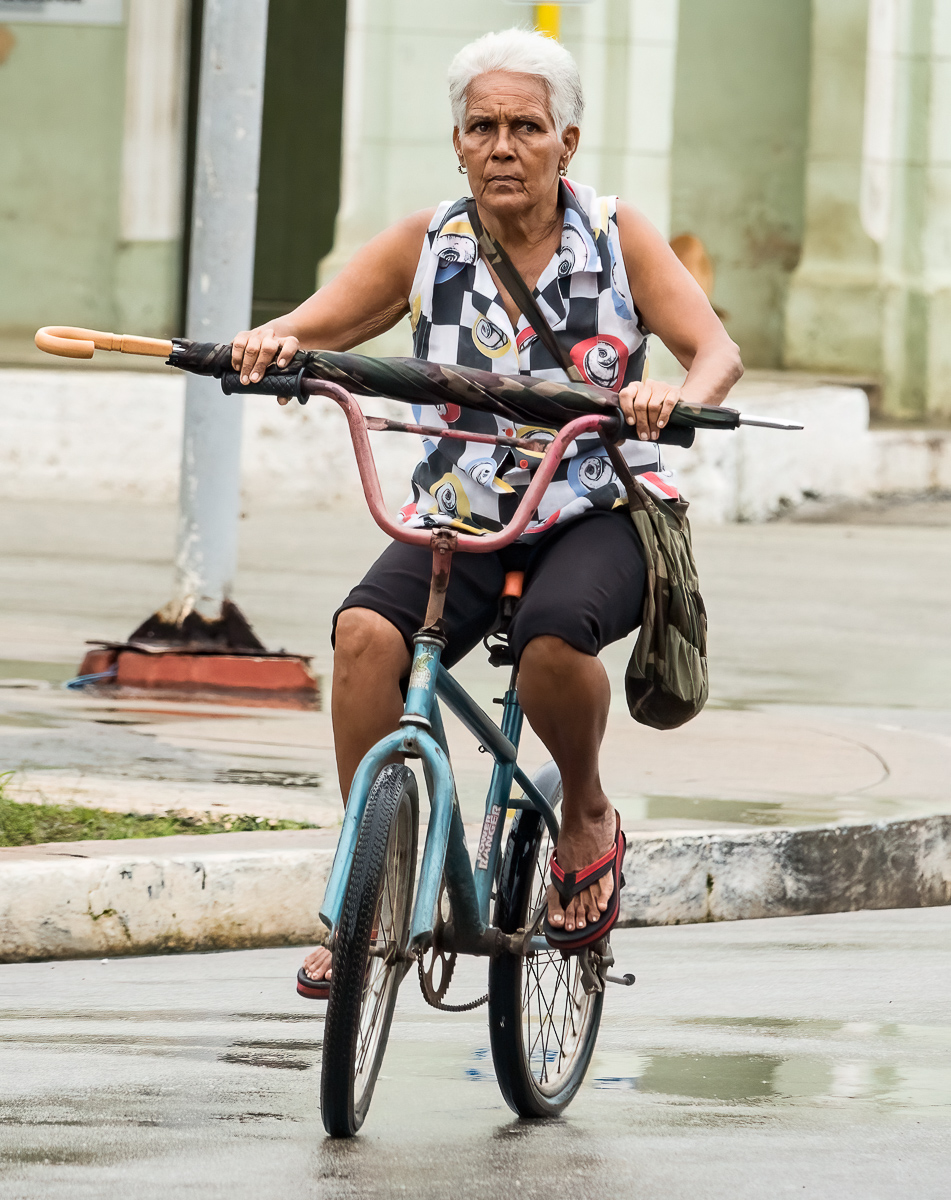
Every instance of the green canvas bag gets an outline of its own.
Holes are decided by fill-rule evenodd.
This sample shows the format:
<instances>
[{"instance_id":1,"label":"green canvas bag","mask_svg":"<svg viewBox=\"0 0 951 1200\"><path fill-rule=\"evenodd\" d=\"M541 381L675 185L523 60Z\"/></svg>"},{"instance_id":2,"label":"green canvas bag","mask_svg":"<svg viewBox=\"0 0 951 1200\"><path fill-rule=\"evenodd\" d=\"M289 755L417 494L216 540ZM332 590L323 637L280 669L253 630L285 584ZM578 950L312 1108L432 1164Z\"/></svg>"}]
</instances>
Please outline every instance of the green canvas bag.
<instances>
[{"instance_id":1,"label":"green canvas bag","mask_svg":"<svg viewBox=\"0 0 951 1200\"><path fill-rule=\"evenodd\" d=\"M641 625L625 675L625 691L630 714L639 722L658 729L674 729L696 716L706 704L709 692L707 653L707 615L700 591L687 513L688 505L684 500L657 502L630 471L617 446L604 439L611 461L627 492L630 514L644 549L647 577Z\"/></svg>"},{"instance_id":2,"label":"green canvas bag","mask_svg":"<svg viewBox=\"0 0 951 1200\"><path fill-rule=\"evenodd\" d=\"M707 622L691 540L686 500L656 502L631 472L617 445L601 434L615 472L628 493L629 512L644 549L647 577L640 629L624 680L629 713L640 723L659 729L677 728L698 714L707 702L709 687L706 644ZM534 298L503 247L485 230L472 197L467 201L467 214L482 251L539 337L572 380L581 380L578 370L563 349Z\"/></svg>"}]
</instances>

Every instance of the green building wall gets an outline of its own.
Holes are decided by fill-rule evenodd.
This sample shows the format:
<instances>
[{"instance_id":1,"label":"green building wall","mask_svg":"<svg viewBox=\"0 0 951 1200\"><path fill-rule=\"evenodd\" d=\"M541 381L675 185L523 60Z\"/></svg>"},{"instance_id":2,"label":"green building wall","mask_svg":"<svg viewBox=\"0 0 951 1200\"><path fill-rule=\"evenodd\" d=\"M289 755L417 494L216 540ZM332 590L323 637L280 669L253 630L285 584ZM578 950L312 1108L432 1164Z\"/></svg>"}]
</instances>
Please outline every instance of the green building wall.
<instances>
[{"instance_id":1,"label":"green building wall","mask_svg":"<svg viewBox=\"0 0 951 1200\"><path fill-rule=\"evenodd\" d=\"M786 301L790 277L799 260L803 234L804 171L809 107L810 0L680 0L680 14L672 160L671 234L693 233L705 243L717 273L714 299L748 366L774 368L782 366Z\"/></svg>"},{"instance_id":2,"label":"green building wall","mask_svg":"<svg viewBox=\"0 0 951 1200\"><path fill-rule=\"evenodd\" d=\"M39 324L68 323L112 328L116 314L119 183L124 112L125 28L115 27L16 24L9 27L16 42L0 70L0 331L6 334L31 334Z\"/></svg>"}]
</instances>

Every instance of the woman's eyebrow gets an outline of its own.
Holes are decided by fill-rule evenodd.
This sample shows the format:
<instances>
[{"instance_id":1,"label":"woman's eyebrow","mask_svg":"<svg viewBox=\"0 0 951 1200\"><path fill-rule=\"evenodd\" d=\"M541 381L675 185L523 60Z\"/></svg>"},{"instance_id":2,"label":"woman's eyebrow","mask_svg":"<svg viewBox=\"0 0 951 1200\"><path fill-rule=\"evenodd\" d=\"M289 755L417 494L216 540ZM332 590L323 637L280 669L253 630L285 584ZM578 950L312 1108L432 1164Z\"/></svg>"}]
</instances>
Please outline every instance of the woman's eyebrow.
<instances>
[{"instance_id":1,"label":"woman's eyebrow","mask_svg":"<svg viewBox=\"0 0 951 1200\"><path fill-rule=\"evenodd\" d=\"M500 120L504 123L513 124L526 122L541 125L545 123L546 118L541 113L521 113L511 114L503 113L500 117L497 113L487 114L471 113L467 114L467 124L489 121L496 122Z\"/></svg>"}]
</instances>

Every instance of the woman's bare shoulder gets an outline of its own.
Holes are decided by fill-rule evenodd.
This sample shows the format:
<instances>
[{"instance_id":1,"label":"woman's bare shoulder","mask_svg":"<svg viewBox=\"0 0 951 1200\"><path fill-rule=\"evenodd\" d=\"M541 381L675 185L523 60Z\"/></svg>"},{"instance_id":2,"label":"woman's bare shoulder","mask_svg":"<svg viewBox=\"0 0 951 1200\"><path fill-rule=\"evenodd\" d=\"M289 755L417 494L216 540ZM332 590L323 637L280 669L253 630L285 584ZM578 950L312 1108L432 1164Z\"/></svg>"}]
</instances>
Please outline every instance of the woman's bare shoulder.
<instances>
[{"instance_id":1,"label":"woman's bare shoulder","mask_svg":"<svg viewBox=\"0 0 951 1200\"><path fill-rule=\"evenodd\" d=\"M390 231L401 239L405 239L412 242L418 246L428 229L438 209L436 206L418 210L403 218L390 227Z\"/></svg>"},{"instance_id":2,"label":"woman's bare shoulder","mask_svg":"<svg viewBox=\"0 0 951 1200\"><path fill-rule=\"evenodd\" d=\"M363 251L381 263L385 261L391 268L402 274L407 274L410 281L414 275L427 231L437 209L433 207L417 211L397 221L368 242Z\"/></svg>"},{"instance_id":3,"label":"woman's bare shoulder","mask_svg":"<svg viewBox=\"0 0 951 1200\"><path fill-rule=\"evenodd\" d=\"M618 232L623 248L657 249L661 247L666 248L667 244L660 232L636 206L618 198L616 204L616 215Z\"/></svg>"}]
</instances>

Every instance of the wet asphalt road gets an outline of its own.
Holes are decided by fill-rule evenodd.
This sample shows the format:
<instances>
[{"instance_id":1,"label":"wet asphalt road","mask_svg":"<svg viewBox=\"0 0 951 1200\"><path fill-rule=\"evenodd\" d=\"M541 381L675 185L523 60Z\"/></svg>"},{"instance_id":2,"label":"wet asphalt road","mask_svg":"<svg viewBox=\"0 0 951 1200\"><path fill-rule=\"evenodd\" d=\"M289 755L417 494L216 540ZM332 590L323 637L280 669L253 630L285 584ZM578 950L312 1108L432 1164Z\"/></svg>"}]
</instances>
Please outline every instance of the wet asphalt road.
<instances>
[{"instance_id":1,"label":"wet asphalt road","mask_svg":"<svg viewBox=\"0 0 951 1200\"><path fill-rule=\"evenodd\" d=\"M264 1200L274 1197L637 1197L643 1200L755 1200L778 1197L944 1200L951 1188L951 908L623 931L614 940L620 968L638 973L637 986L609 993L598 1050L584 1089L562 1120L538 1124L518 1122L500 1100L488 1054L485 1010L459 1016L436 1013L424 1006L411 974L404 985L383 1072L363 1134L347 1144L326 1141L317 1111L322 1009L295 997L292 981L301 953L292 949L122 960L0 966L0 1194L6 1200L185 1196ZM454 988L456 1001L477 995L485 966L469 962Z\"/></svg>"}]
</instances>

